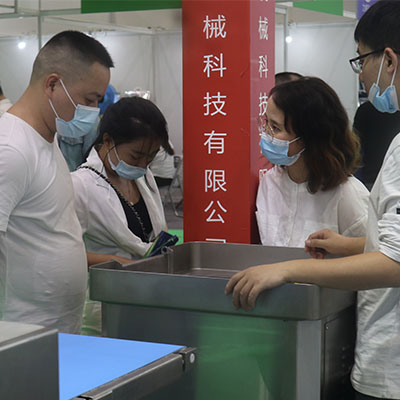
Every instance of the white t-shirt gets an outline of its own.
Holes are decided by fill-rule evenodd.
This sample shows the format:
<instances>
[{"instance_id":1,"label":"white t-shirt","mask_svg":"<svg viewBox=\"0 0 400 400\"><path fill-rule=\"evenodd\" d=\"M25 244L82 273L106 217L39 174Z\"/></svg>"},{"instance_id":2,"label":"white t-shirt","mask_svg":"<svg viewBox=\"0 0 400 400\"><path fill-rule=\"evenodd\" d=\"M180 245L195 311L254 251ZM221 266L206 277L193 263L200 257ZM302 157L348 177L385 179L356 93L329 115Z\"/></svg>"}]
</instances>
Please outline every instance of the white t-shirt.
<instances>
[{"instance_id":1,"label":"white t-shirt","mask_svg":"<svg viewBox=\"0 0 400 400\"><path fill-rule=\"evenodd\" d=\"M36 324L57 329L62 332L79 333L87 281L87 263L81 228L74 207L73 187L67 166L56 142L49 143L24 121L14 115L7 113L0 118L0 232L3 232L0 239L0 318L4 320Z\"/></svg>"},{"instance_id":2,"label":"white t-shirt","mask_svg":"<svg viewBox=\"0 0 400 400\"><path fill-rule=\"evenodd\" d=\"M400 288L384 288L358 292L358 329L354 368L352 372L352 382L355 389L360 392L374 397L391 399L400 399ZM365 252L379 251L394 260L400 263L400 133L393 140L386 154L382 167L371 192L369 209Z\"/></svg>"},{"instance_id":3,"label":"white t-shirt","mask_svg":"<svg viewBox=\"0 0 400 400\"><path fill-rule=\"evenodd\" d=\"M365 235L367 218L369 192L361 182L354 177L350 177L346 182L333 189L312 194L307 191L307 183L297 184L291 180L285 168L274 166L263 177L259 185L256 204L257 209L256 214L261 241L264 246L304 247L305 241L311 233L327 228L346 236L356 237Z\"/></svg>"},{"instance_id":4,"label":"white t-shirt","mask_svg":"<svg viewBox=\"0 0 400 400\"><path fill-rule=\"evenodd\" d=\"M0 101L0 116L4 114L12 105L12 104L8 98L6 98L1 100Z\"/></svg>"}]
</instances>

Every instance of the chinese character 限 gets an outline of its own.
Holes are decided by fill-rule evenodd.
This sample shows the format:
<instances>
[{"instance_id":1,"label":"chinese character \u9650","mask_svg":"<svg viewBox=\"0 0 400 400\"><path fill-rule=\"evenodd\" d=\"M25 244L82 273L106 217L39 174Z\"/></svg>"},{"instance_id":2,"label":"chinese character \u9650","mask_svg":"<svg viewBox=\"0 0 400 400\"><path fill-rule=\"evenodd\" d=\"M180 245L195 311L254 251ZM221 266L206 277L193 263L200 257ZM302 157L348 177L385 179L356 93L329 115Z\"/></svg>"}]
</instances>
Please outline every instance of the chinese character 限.
<instances>
[{"instance_id":1,"label":"chinese character \u9650","mask_svg":"<svg viewBox=\"0 0 400 400\"><path fill-rule=\"evenodd\" d=\"M226 188L225 171L223 170L205 170L205 192L207 192L209 188L210 189L214 192L221 190L226 192Z\"/></svg>"},{"instance_id":2,"label":"chinese character \u9650","mask_svg":"<svg viewBox=\"0 0 400 400\"><path fill-rule=\"evenodd\" d=\"M268 18L266 17L262 18L260 15L259 22L259 27L258 32L259 30L259 36L261 40L268 40Z\"/></svg>"},{"instance_id":3,"label":"chinese character \u9650","mask_svg":"<svg viewBox=\"0 0 400 400\"><path fill-rule=\"evenodd\" d=\"M204 105L206 109L204 113L205 117L209 115L213 116L218 113L222 114L222 115L226 116L226 114L222 109L224 108L225 104L225 100L227 96L221 95L220 91L214 96L210 96L209 92L208 91L206 95L204 98L206 101ZM214 113L213 111L210 115L210 106L211 104L214 108Z\"/></svg>"},{"instance_id":4,"label":"chinese character \u9650","mask_svg":"<svg viewBox=\"0 0 400 400\"><path fill-rule=\"evenodd\" d=\"M214 204L214 201L211 201L210 203L204 211L204 212L208 212L211 208L211 212L210 214L207 218L206 221L209 222L218 222L225 223L224 219L223 218L219 212L218 214L217 211L217 210L212 208ZM218 200L217 203L216 201L217 205L220 209L222 212L226 213L227 211L221 204ZM217 216L215 216L216 212L217 214Z\"/></svg>"},{"instance_id":5,"label":"chinese character \u9650","mask_svg":"<svg viewBox=\"0 0 400 400\"><path fill-rule=\"evenodd\" d=\"M263 55L265 56L259 56L259 70L260 78L262 78L264 73L264 77L267 78L268 76L268 68L267 59L267 55Z\"/></svg>"},{"instance_id":6,"label":"chinese character \u9650","mask_svg":"<svg viewBox=\"0 0 400 400\"><path fill-rule=\"evenodd\" d=\"M267 105L268 97L266 93L264 92L265 93L260 93L259 100L259 115L261 116L265 114L267 109Z\"/></svg>"},{"instance_id":7,"label":"chinese character \u9650","mask_svg":"<svg viewBox=\"0 0 400 400\"><path fill-rule=\"evenodd\" d=\"M223 53L220 53L220 56L209 55L205 55L204 58L205 69L202 71L207 73L207 77L209 78L211 72L218 72L219 70L220 76L221 77L223 77L223 71L227 69L228 68L223 66Z\"/></svg>"},{"instance_id":8,"label":"chinese character \u9650","mask_svg":"<svg viewBox=\"0 0 400 400\"><path fill-rule=\"evenodd\" d=\"M226 33L225 28L226 19L224 15L220 15L215 19L209 19L208 15L207 15L205 20L203 20L204 24L204 28L203 30L206 34L206 39L216 38L220 37L224 38L226 37Z\"/></svg>"},{"instance_id":9,"label":"chinese character \u9650","mask_svg":"<svg viewBox=\"0 0 400 400\"><path fill-rule=\"evenodd\" d=\"M226 133L217 133L213 130L209 133L204 133L204 136L208 136L208 138L204 143L205 146L208 146L208 154L211 154L211 150L215 150L217 154L224 154L224 145Z\"/></svg>"}]
</instances>

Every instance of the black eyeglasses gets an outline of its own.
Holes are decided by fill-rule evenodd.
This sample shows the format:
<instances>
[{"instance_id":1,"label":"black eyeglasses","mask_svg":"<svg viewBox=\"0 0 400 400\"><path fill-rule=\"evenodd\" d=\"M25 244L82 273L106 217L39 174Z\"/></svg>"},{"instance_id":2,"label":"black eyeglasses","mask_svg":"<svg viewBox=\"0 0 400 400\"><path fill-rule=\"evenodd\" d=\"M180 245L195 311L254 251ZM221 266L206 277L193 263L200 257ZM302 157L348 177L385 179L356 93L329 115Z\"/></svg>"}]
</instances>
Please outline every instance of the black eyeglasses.
<instances>
[{"instance_id":1,"label":"black eyeglasses","mask_svg":"<svg viewBox=\"0 0 400 400\"><path fill-rule=\"evenodd\" d=\"M354 72L358 74L361 73L363 64L363 59L370 55L383 52L384 50L385 49L381 49L379 50L373 51L359 56L355 58L350 59L349 61L352 68Z\"/></svg>"}]
</instances>

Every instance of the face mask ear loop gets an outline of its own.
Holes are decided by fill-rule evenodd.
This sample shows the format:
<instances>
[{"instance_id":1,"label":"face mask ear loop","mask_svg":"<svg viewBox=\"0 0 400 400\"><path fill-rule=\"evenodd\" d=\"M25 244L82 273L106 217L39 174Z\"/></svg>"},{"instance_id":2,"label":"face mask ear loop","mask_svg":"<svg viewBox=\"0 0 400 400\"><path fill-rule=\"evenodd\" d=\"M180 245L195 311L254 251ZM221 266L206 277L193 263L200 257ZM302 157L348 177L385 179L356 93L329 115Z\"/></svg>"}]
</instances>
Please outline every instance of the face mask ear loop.
<instances>
[{"instance_id":1,"label":"face mask ear loop","mask_svg":"<svg viewBox=\"0 0 400 400\"><path fill-rule=\"evenodd\" d=\"M114 145L113 150L114 148L114 152L116 156L118 161L121 161L118 154L116 150L116 145Z\"/></svg>"},{"instance_id":2,"label":"face mask ear loop","mask_svg":"<svg viewBox=\"0 0 400 400\"><path fill-rule=\"evenodd\" d=\"M49 103L51 107L57 118L59 118L59 117L50 98L48 98Z\"/></svg>"},{"instance_id":3,"label":"face mask ear loop","mask_svg":"<svg viewBox=\"0 0 400 400\"><path fill-rule=\"evenodd\" d=\"M385 57L385 55L384 53L382 59L379 70L376 84L379 86L379 82L381 74L381 72L382 70Z\"/></svg>"},{"instance_id":4,"label":"face mask ear loop","mask_svg":"<svg viewBox=\"0 0 400 400\"><path fill-rule=\"evenodd\" d=\"M77 106L71 97L64 84L61 78L60 81L60 82L65 92L72 103L73 104L76 109L77 107Z\"/></svg>"},{"instance_id":5,"label":"face mask ear loop","mask_svg":"<svg viewBox=\"0 0 400 400\"><path fill-rule=\"evenodd\" d=\"M301 139L302 138L298 137L289 142L289 144L293 143L294 142Z\"/></svg>"},{"instance_id":6,"label":"face mask ear loop","mask_svg":"<svg viewBox=\"0 0 400 400\"><path fill-rule=\"evenodd\" d=\"M398 61L396 56L396 65L395 70L393 74L393 76L391 82L391 86L393 85L397 70L398 66Z\"/></svg>"}]
</instances>

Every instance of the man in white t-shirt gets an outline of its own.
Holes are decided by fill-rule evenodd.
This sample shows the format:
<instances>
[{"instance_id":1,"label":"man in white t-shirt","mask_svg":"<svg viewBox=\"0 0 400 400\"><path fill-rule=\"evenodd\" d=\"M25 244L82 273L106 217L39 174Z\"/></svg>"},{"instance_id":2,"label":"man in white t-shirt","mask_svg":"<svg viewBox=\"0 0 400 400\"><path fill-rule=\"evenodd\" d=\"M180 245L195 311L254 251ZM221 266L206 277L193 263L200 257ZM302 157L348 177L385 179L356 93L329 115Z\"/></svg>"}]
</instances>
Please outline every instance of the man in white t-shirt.
<instances>
[{"instance_id":1,"label":"man in white t-shirt","mask_svg":"<svg viewBox=\"0 0 400 400\"><path fill-rule=\"evenodd\" d=\"M306 242L306 248L316 259L299 260L252 267L233 276L226 288L226 294L233 292L234 306L248 309L254 307L257 296L262 291L288 282L313 283L321 286L358 291L358 301L357 340L355 352L355 362L352 372L352 384L356 392L356 400L379 399L400 399L400 133L392 141L370 195L366 238L346 238L327 230L314 233ZM380 0L372 6L359 21L354 35L358 45L359 57L350 60L353 70L358 73L369 94L368 99L378 111L392 113L399 110L400 86L400 0ZM347 257L326 260L322 259L325 252L342 255Z\"/></svg>"},{"instance_id":2,"label":"man in white t-shirt","mask_svg":"<svg viewBox=\"0 0 400 400\"><path fill-rule=\"evenodd\" d=\"M80 32L66 31L53 36L40 51L35 60L29 85L20 99L0 119L0 319L41 325L58 329L62 332L79 333L87 282L87 262L81 228L75 212L73 189L68 167L55 139L56 130L70 136L83 135L89 131L98 114L97 102L103 97L108 84L113 63L106 49L96 40Z\"/></svg>"}]
</instances>

